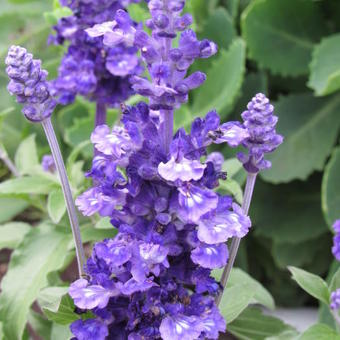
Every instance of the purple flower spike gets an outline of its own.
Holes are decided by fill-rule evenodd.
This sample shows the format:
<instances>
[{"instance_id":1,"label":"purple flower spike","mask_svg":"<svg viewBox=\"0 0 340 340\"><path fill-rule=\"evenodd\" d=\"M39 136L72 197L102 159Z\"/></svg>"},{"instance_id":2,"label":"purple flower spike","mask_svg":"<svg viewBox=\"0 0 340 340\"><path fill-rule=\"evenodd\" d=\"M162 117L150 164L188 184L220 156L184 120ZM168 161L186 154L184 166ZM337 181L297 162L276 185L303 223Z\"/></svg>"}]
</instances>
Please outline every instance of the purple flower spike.
<instances>
[{"instance_id":1,"label":"purple flower spike","mask_svg":"<svg viewBox=\"0 0 340 340\"><path fill-rule=\"evenodd\" d=\"M166 317L162 322L160 326L160 333L163 340L184 340L182 339L190 340L194 340L198 338L202 331L203 327L201 321L194 317L188 317L184 315L179 315L176 317Z\"/></svg>"},{"instance_id":2,"label":"purple flower spike","mask_svg":"<svg viewBox=\"0 0 340 340\"><path fill-rule=\"evenodd\" d=\"M264 154L273 152L283 141L283 137L276 133L275 127L279 118L273 115L274 107L269 102L269 100L263 93L258 93L247 106L248 110L242 113L242 117L244 121L244 125L247 129L250 136L243 142L243 146L248 149L249 154L239 153L238 156L239 160L243 163L246 170L251 173L256 173L263 169L271 168L271 163L264 159Z\"/></svg>"},{"instance_id":3,"label":"purple flower spike","mask_svg":"<svg viewBox=\"0 0 340 340\"><path fill-rule=\"evenodd\" d=\"M76 306L82 309L104 308L106 307L110 298L119 294L119 290L113 286L110 290L101 286L97 285L89 285L88 281L84 279L80 279L71 284L69 289L69 293L71 297L72 297L74 301Z\"/></svg>"},{"instance_id":4,"label":"purple flower spike","mask_svg":"<svg viewBox=\"0 0 340 340\"><path fill-rule=\"evenodd\" d=\"M17 46L13 46L9 49L6 61L7 68L6 70L9 77L11 79L8 86L8 90L11 95L15 95L18 103L24 104L22 111L27 119L33 122L40 122L50 117L57 103L51 98L48 82L46 81L48 72L41 69L41 61L33 59L32 54L28 53L24 48Z\"/></svg>"},{"instance_id":5,"label":"purple flower spike","mask_svg":"<svg viewBox=\"0 0 340 340\"><path fill-rule=\"evenodd\" d=\"M339 261L340 261L340 219L339 219L335 221L333 225L333 228L335 232L335 236L333 238L333 243L332 252L335 258Z\"/></svg>"},{"instance_id":6,"label":"purple flower spike","mask_svg":"<svg viewBox=\"0 0 340 340\"><path fill-rule=\"evenodd\" d=\"M335 291L331 293L331 298L330 308L335 311L340 309L340 288Z\"/></svg>"},{"instance_id":7,"label":"purple flower spike","mask_svg":"<svg viewBox=\"0 0 340 340\"><path fill-rule=\"evenodd\" d=\"M85 320L77 320L71 324L70 329L73 334L77 340L105 340L109 333L107 325L98 319L89 319Z\"/></svg>"}]
</instances>

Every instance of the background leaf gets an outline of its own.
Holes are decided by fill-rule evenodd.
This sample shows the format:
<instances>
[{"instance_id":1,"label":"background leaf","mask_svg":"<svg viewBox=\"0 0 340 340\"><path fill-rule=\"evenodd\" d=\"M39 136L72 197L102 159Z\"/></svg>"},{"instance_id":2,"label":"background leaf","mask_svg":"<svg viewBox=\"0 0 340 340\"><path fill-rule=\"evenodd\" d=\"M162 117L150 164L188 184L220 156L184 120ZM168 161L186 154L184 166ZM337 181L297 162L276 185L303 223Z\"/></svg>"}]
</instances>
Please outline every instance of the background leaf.
<instances>
[{"instance_id":1,"label":"background leaf","mask_svg":"<svg viewBox=\"0 0 340 340\"><path fill-rule=\"evenodd\" d=\"M26 234L31 230L30 225L27 224L22 222L11 222L0 226L0 236L1 234L0 243L0 249L6 248L11 249L18 247L18 246L21 242Z\"/></svg>"},{"instance_id":2,"label":"background leaf","mask_svg":"<svg viewBox=\"0 0 340 340\"><path fill-rule=\"evenodd\" d=\"M50 225L40 225L39 227L33 228L25 238L24 242L16 249L12 255L11 261L6 275L3 279L1 285L2 292L0 298L0 316L1 320L5 320L3 327L5 337L9 339L20 339L24 331L25 326L29 309L39 292L47 283L47 274L58 269L62 266L67 255L67 248L71 237L69 233L65 233L63 229L54 227Z\"/></svg>"},{"instance_id":3,"label":"background leaf","mask_svg":"<svg viewBox=\"0 0 340 340\"><path fill-rule=\"evenodd\" d=\"M299 340L339 340L340 336L336 331L324 324L316 324L311 327L306 331L299 337Z\"/></svg>"},{"instance_id":4,"label":"background leaf","mask_svg":"<svg viewBox=\"0 0 340 340\"><path fill-rule=\"evenodd\" d=\"M47 208L49 215L54 223L58 224L66 211L66 207L62 190L58 189L51 192L50 193L48 197Z\"/></svg>"},{"instance_id":5,"label":"background leaf","mask_svg":"<svg viewBox=\"0 0 340 340\"><path fill-rule=\"evenodd\" d=\"M298 283L301 288L302 288L311 295L321 301L327 304L329 303L329 291L326 283L318 276L310 273L298 268L294 267L288 267L288 268L292 274L293 279Z\"/></svg>"},{"instance_id":6,"label":"background leaf","mask_svg":"<svg viewBox=\"0 0 340 340\"><path fill-rule=\"evenodd\" d=\"M311 71L309 79L308 86L314 89L316 95L326 95L334 92L340 89L340 34L336 34L323 39L321 43L314 48L312 61L310 67Z\"/></svg>"},{"instance_id":7,"label":"background leaf","mask_svg":"<svg viewBox=\"0 0 340 340\"><path fill-rule=\"evenodd\" d=\"M308 68L314 43L319 41L325 30L320 8L319 4L313 1L295 0L253 0L242 15L242 35L246 42L249 49L249 57L254 60L263 68L268 68L274 73L295 76L308 73Z\"/></svg>"},{"instance_id":8,"label":"background leaf","mask_svg":"<svg viewBox=\"0 0 340 340\"><path fill-rule=\"evenodd\" d=\"M288 182L294 179L300 179L305 180L314 170L322 170L326 160L336 139L340 123L338 118L340 107L340 96L334 96L323 99L314 98L311 94L305 94L291 95L286 97L282 97L275 105L276 114L280 117L277 127L278 132L285 137L284 143L273 153L268 157L272 162L272 168L263 172L260 176L267 181L275 183Z\"/></svg>"},{"instance_id":9,"label":"background leaf","mask_svg":"<svg viewBox=\"0 0 340 340\"><path fill-rule=\"evenodd\" d=\"M20 143L15 156L15 164L21 175L31 174L33 169L37 166L39 166L38 154L35 139L35 134L31 135Z\"/></svg>"},{"instance_id":10,"label":"background leaf","mask_svg":"<svg viewBox=\"0 0 340 340\"><path fill-rule=\"evenodd\" d=\"M335 149L329 162L325 170L323 179L322 184L322 208L326 219L330 227L332 226L336 219L340 219L340 148Z\"/></svg>"}]
</instances>

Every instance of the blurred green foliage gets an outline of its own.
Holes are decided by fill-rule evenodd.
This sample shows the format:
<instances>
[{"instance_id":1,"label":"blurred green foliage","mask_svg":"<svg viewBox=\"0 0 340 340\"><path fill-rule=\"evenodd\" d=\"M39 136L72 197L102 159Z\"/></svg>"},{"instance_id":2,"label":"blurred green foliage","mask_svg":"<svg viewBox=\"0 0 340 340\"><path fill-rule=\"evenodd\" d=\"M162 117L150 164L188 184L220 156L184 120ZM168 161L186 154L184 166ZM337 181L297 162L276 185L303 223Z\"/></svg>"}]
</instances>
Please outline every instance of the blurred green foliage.
<instances>
[{"instance_id":1,"label":"blurred green foliage","mask_svg":"<svg viewBox=\"0 0 340 340\"><path fill-rule=\"evenodd\" d=\"M272 169L262 173L256 187L250 212L253 222L253 229L242 245L237 264L265 285L274 296L278 304L296 306L312 301L290 280L287 265L298 266L325 277L332 262L331 247L331 225L336 218L340 218L340 153L339 144L340 108L340 0L188 0L188 11L194 15L194 25L199 37L212 39L219 44L219 53L210 60L200 60L191 69L207 72L207 83L192 93L189 104L180 109L176 116L176 126L189 127L193 117L205 115L209 110L216 108L224 121L239 118L247 103L256 92L264 92L273 100L279 120L277 131L285 137L285 142L270 158L273 164ZM13 257L19 261L25 261L20 255L23 242L31 242L30 249L36 247L50 257L50 265L38 261L44 254L30 255L43 278L35 287L36 292L45 285L49 274L67 266L68 236L64 236L62 231L42 225L29 232L26 224L15 224L16 238L11 235L9 222L14 218L31 223L48 218L56 224L66 226L65 211L60 199L60 188L57 180L38 172L38 161L48 150L41 128L26 122L20 113L20 109L6 91L7 80L4 61L9 44L21 44L43 60L43 66L49 70L51 79L56 76L59 63L65 47L47 46L47 39L53 23L68 12L51 0L1 0L0 13L0 141L25 177L9 183L7 170L3 166L0 173L0 220L6 240L1 240L0 246L11 248L21 245ZM81 145L69 159L68 168L75 193L86 187L82 172L88 168L93 149L86 143L92 130L94 118L94 105L79 97L74 105L58 108L54 118L65 158L76 148ZM240 188L245 178L243 170L239 169L230 173L230 181L222 190L229 191L240 199ZM257 311L247 310L234 325L234 333L241 337L239 323L244 317L251 326L252 318L257 316ZM13 319L26 317L34 295L16 297L25 301L23 311ZM131 8L135 21L146 16L145 7L135 4ZM56 334L68 331L63 326L54 324L47 338L57 339ZM98 233L88 233L88 240L100 239L109 232L105 229L98 229ZM21 325L3 325L8 330L17 329L14 339L24 331ZM221 149L227 158L234 158L235 150ZM38 241L52 239L50 246L41 249ZM109 123L116 121L117 110L110 110ZM37 317L30 313L30 324L41 325ZM66 257L60 257L53 247ZM59 206L55 211L51 206Z\"/></svg>"}]
</instances>

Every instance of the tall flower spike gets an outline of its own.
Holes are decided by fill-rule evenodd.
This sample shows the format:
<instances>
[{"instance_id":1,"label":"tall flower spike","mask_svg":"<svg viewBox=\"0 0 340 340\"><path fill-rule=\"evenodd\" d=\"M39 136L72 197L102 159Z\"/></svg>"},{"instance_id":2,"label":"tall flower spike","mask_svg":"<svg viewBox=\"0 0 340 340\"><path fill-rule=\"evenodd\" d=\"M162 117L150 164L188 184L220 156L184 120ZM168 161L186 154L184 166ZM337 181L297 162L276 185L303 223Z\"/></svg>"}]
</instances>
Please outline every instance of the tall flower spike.
<instances>
[{"instance_id":1,"label":"tall flower spike","mask_svg":"<svg viewBox=\"0 0 340 340\"><path fill-rule=\"evenodd\" d=\"M79 0L75 1L67 0L62 0L61 5L69 7L74 14L60 19L54 29L56 34L50 37L50 42L58 45L68 43L68 48L61 62L58 72L58 76L52 83L53 94L57 95L59 103L65 105L73 102L77 94L97 103L95 126L106 123L106 107L116 107L133 94L128 77L133 74L138 74L142 71L136 48L119 45L112 47L105 46L100 38L90 38L84 31L85 29L108 20L113 20L117 10L123 10L130 3L139 1L131 0L111 0L97 1Z\"/></svg>"},{"instance_id":2,"label":"tall flower spike","mask_svg":"<svg viewBox=\"0 0 340 340\"><path fill-rule=\"evenodd\" d=\"M32 54L28 53L24 48L17 46L11 46L6 59L7 69L7 73L10 79L8 89L11 94L16 96L18 102L25 105L22 111L27 119L33 122L40 122L44 129L54 160L55 165L59 175L68 213L75 244L78 263L79 276L84 276L84 264L85 258L82 244L77 215L65 167L57 140L50 117L56 104L50 94L46 80L48 72L41 68L41 61L33 59Z\"/></svg>"},{"instance_id":3,"label":"tall flower spike","mask_svg":"<svg viewBox=\"0 0 340 340\"><path fill-rule=\"evenodd\" d=\"M259 93L247 104L247 110L242 113L242 117L244 121L244 125L247 129L250 136L243 141L243 146L248 149L248 155L241 153L238 154L238 158L243 164L248 173L257 173L258 171L272 167L270 161L264 159L265 154L273 152L283 141L283 137L276 133L275 127L279 118L273 115L274 107L270 103L268 98L263 93Z\"/></svg>"},{"instance_id":4,"label":"tall flower spike","mask_svg":"<svg viewBox=\"0 0 340 340\"><path fill-rule=\"evenodd\" d=\"M237 154L238 158L242 163L248 174L242 207L244 214L248 215L250 205L258 172L271 167L270 161L264 159L265 154L273 152L283 141L283 137L276 133L275 127L279 118L273 115L274 107L270 103L268 98L264 94L259 93L247 104L247 110L242 113L242 117L244 121L244 127L246 128L248 136L244 139L242 143L248 150L248 155L241 152ZM230 249L230 255L228 263L224 269L221 279L221 287L225 288L234 263L239 248L241 237L235 237L232 241ZM223 289L216 299L217 306L222 299Z\"/></svg>"},{"instance_id":5,"label":"tall flower spike","mask_svg":"<svg viewBox=\"0 0 340 340\"><path fill-rule=\"evenodd\" d=\"M47 71L41 69L41 64L40 60L34 60L32 54L27 53L26 49L19 46L11 46L8 53L5 63L8 65L6 70L10 80L8 87L8 91L17 98L17 102L23 104L23 108L22 111L26 118L34 122L40 122L50 117L56 105L55 100L51 97L48 82L46 81L47 75Z\"/></svg>"}]
</instances>

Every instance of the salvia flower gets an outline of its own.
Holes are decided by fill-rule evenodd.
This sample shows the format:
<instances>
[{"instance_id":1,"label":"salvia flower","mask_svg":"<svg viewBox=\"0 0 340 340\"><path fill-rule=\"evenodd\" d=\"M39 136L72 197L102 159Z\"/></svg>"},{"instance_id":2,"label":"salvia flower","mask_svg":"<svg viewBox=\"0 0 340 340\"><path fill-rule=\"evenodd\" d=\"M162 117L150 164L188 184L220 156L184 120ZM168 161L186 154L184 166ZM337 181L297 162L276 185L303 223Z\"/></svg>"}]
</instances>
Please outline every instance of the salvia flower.
<instances>
[{"instance_id":1,"label":"salvia flower","mask_svg":"<svg viewBox=\"0 0 340 340\"><path fill-rule=\"evenodd\" d=\"M18 46L12 46L9 50L5 62L7 66L6 70L10 80L8 87L10 94L16 96L17 102L23 104L23 108L22 111L26 118L34 122L40 122L49 117L50 117L56 105L55 100L51 97L49 85L46 79L48 74L47 71L41 69L41 61L33 59L32 54L28 53L25 48Z\"/></svg>"},{"instance_id":2,"label":"salvia flower","mask_svg":"<svg viewBox=\"0 0 340 340\"><path fill-rule=\"evenodd\" d=\"M222 171L223 157L219 152L208 156L207 147L212 144L226 143L232 147L238 146L250 137L249 129L239 122L221 123L216 111L208 112L205 117L195 119L188 134L182 127L173 135L172 112L187 100L189 91L203 83L205 75L199 71L187 76L187 71L195 59L209 57L217 52L216 44L207 40L199 41L193 31L188 28L192 21L191 15L181 13L185 4L184 0L152 0L147 2L152 18L145 23L152 32L151 36L135 25L125 11L119 9L112 20L86 30L92 39L102 37L104 45L109 48L120 46L139 49L151 77L145 78L134 75L130 77L135 91L149 99L149 104L142 102L133 107L123 106L121 124L112 129L105 125L97 125L90 138L97 152L88 175L93 179L93 186L77 198L76 205L87 217L97 213L101 216L109 216L118 233L114 239L107 239L94 245L92 255L87 264L88 279L80 279L71 285L69 292L78 308L91 311L95 317L90 321L78 321L70 327L76 338L86 337L92 340L94 328L109 339L127 339L132 340L151 339L217 339L219 333L225 330L225 322L214 301L220 290L219 285L211 275L211 270L225 267L229 255L226 241L235 236L244 237L252 226L250 220L230 196L225 196L215 193L220 181L226 179L226 174ZM178 46L174 41L179 33Z\"/></svg>"},{"instance_id":3,"label":"salvia flower","mask_svg":"<svg viewBox=\"0 0 340 340\"><path fill-rule=\"evenodd\" d=\"M334 222L333 227L335 234L335 235L333 238L333 243L332 252L335 258L339 261L340 261L340 219L339 219Z\"/></svg>"},{"instance_id":4,"label":"salvia flower","mask_svg":"<svg viewBox=\"0 0 340 340\"><path fill-rule=\"evenodd\" d=\"M273 114L274 108L270 103L268 98L264 94L259 93L248 103L247 110L242 113L242 117L244 121L244 125L249 133L249 137L243 141L243 146L248 149L248 155L239 152L238 156L239 160L243 163L246 170L251 173L256 173L260 170L270 168L272 163L264 158L264 154L273 152L283 141L283 137L276 133L275 127L279 118Z\"/></svg>"},{"instance_id":5,"label":"salvia flower","mask_svg":"<svg viewBox=\"0 0 340 340\"><path fill-rule=\"evenodd\" d=\"M101 39L89 37L84 30L96 24L114 19L116 12L125 8L130 3L139 1L109 0L99 1L77 0L62 0L61 4L68 7L73 11L73 15L60 19L58 23L54 28L56 35L50 38L50 42L57 44L69 43L67 51L61 62L58 77L52 83L53 92L58 98L59 103L66 105L74 101L77 94L107 106L117 106L133 93L127 76L140 73L142 69L134 47L129 47L119 44L113 47L105 46Z\"/></svg>"}]
</instances>

